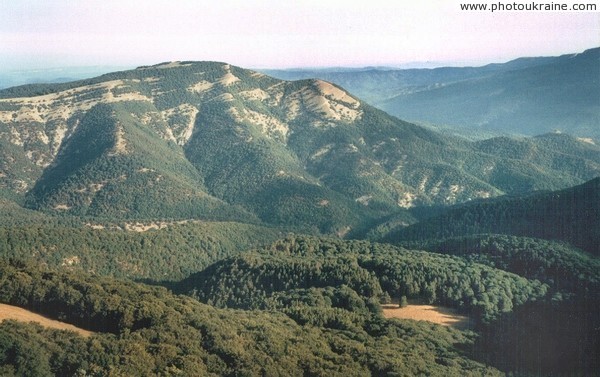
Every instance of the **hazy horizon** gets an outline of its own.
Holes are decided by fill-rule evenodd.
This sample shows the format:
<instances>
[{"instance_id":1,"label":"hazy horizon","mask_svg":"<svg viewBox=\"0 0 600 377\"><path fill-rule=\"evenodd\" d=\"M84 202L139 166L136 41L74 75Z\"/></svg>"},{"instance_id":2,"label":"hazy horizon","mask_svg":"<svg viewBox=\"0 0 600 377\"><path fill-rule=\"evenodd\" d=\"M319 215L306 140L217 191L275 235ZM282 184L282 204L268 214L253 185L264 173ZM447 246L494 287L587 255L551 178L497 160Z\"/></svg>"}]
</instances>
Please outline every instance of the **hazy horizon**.
<instances>
[{"instance_id":1,"label":"hazy horizon","mask_svg":"<svg viewBox=\"0 0 600 377\"><path fill-rule=\"evenodd\" d=\"M344 65L336 64L323 66L313 65L283 67L266 65L262 66L240 66L241 68L261 70L313 70L341 69L356 70L373 68L374 69L430 69L445 67L478 67L490 64L501 64L522 58L533 58L554 57L564 55L578 54L591 49L600 48L600 42L598 45L589 47L582 50L572 51L571 50L551 55L528 55L512 57L506 60L500 60L442 61L414 61L385 65ZM141 66L157 65L163 63L177 61L220 61L212 59L198 60L188 59L158 61L142 64L123 65L115 64L97 64L81 65L83 64L48 65L41 67L24 67L3 69L1 66L0 71L7 72L40 72L59 71L67 69L100 69L104 68L109 69L134 69ZM225 63L231 63L228 61L221 61Z\"/></svg>"},{"instance_id":2,"label":"hazy horizon","mask_svg":"<svg viewBox=\"0 0 600 377\"><path fill-rule=\"evenodd\" d=\"M0 2L0 66L7 70L61 67L113 66L130 67L177 60L222 61L244 67L260 69L282 69L312 67L355 67L376 66L399 67L410 65L480 65L503 62L526 56L553 56L583 51L600 45L600 12L506 12L460 11L459 1L430 1L424 4L391 3L380 0L355 5L339 0L324 1L306 0L285 4L270 0L257 2L230 0L208 5L204 2L182 0L175 3L164 0L153 0L142 3L112 0L90 0L86 2L24 0Z\"/></svg>"}]
</instances>

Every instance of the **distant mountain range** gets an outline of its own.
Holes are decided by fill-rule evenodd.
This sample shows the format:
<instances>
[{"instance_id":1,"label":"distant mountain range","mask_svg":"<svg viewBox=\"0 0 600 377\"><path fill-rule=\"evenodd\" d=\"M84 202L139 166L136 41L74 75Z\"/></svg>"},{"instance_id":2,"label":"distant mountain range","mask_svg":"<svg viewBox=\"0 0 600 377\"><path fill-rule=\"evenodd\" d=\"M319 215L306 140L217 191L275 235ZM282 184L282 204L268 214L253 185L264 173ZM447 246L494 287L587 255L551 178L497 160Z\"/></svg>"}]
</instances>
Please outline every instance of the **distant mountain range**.
<instances>
[{"instance_id":1,"label":"distant mountain range","mask_svg":"<svg viewBox=\"0 0 600 377\"><path fill-rule=\"evenodd\" d=\"M600 147L590 140L555 134L523 139L498 138L475 143L443 135L400 120L370 106L338 86L319 80L284 81L224 63L173 62L104 75L94 79L60 84L29 85L0 90L0 191L3 196L33 209L75 215L114 218L191 218L263 222L343 235L379 219L417 205L437 204L444 205L501 195L562 188L578 184L600 175Z\"/></svg>"},{"instance_id":2,"label":"distant mountain range","mask_svg":"<svg viewBox=\"0 0 600 377\"><path fill-rule=\"evenodd\" d=\"M4 69L0 66L0 89L27 84L54 83L60 83L78 80L98 76L110 72L132 68L133 67L113 66L76 66L74 67L61 67L33 69Z\"/></svg>"},{"instance_id":3,"label":"distant mountain range","mask_svg":"<svg viewBox=\"0 0 600 377\"><path fill-rule=\"evenodd\" d=\"M480 67L420 69L368 69L359 71L305 70L282 71L272 70L264 72L283 79L321 78L340 85L375 106L403 119L438 125L460 130L464 133L481 132L485 135L490 132L527 135L541 134L557 130L582 137L590 137L600 141L600 48L593 48L578 54L572 54L555 57L522 58L501 64L492 64Z\"/></svg>"}]
</instances>

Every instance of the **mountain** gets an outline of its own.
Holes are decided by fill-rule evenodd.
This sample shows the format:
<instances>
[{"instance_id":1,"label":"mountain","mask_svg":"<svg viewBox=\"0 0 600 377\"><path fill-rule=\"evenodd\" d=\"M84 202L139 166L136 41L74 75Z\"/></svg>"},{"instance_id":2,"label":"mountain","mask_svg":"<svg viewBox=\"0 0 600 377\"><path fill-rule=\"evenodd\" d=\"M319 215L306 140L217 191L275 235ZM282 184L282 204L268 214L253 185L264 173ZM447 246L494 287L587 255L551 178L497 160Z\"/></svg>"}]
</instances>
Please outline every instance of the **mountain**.
<instances>
[{"instance_id":1,"label":"mountain","mask_svg":"<svg viewBox=\"0 0 600 377\"><path fill-rule=\"evenodd\" d=\"M600 175L600 146L564 135L560 142L548 142L553 136L525 139L495 139L482 144L445 136L391 116L368 105L336 85L320 80L283 81L259 73L218 62L172 62L104 75L93 79L60 84L29 85L0 90L0 194L7 199L46 213L113 219L197 219L291 226L306 232L336 233L340 236L366 229L383 217L399 214L413 223L405 208L430 204L446 205L499 195L568 187ZM520 154L513 153L514 148L525 151Z\"/></svg>"},{"instance_id":2,"label":"mountain","mask_svg":"<svg viewBox=\"0 0 600 377\"><path fill-rule=\"evenodd\" d=\"M476 129L490 129L503 132L531 135L557 130L583 137L590 137L600 141L600 134L598 127L600 120L600 47L579 54L562 56L546 64L495 73L486 77L473 78L422 91L399 95L382 103L381 108L393 114L409 119L417 119L434 123L455 125ZM435 113L429 110L436 109Z\"/></svg>"},{"instance_id":3,"label":"mountain","mask_svg":"<svg viewBox=\"0 0 600 377\"><path fill-rule=\"evenodd\" d=\"M397 228L389 232L383 239L393 242L423 241L487 233L514 235L564 241L597 255L600 248L600 177L584 184L564 190L514 197L507 197L459 206L440 215L405 228Z\"/></svg>"},{"instance_id":4,"label":"mountain","mask_svg":"<svg viewBox=\"0 0 600 377\"><path fill-rule=\"evenodd\" d=\"M342 88L322 80L285 81L219 62L170 62L68 83L31 85L0 90L0 301L94 332L88 337L13 320L0 322L0 375L268 375L272 376L389 375L477 376L486 375L593 375L598 369L597 349L600 332L598 256L600 149L591 139L550 132L534 137L498 137L474 142L442 134L400 120L370 106ZM471 326L467 330L390 316L392 302L404 303L423 312L456 312ZM396 245L345 238L378 237ZM534 67L528 59L514 65Z\"/></svg>"},{"instance_id":5,"label":"mountain","mask_svg":"<svg viewBox=\"0 0 600 377\"><path fill-rule=\"evenodd\" d=\"M339 84L374 105L400 118L459 129L464 133L489 132L529 135L542 134L556 130L599 141L600 107L600 48L593 48L577 54L570 54L556 57L522 58L501 64L492 64L480 67L420 69L400 70L396 69L337 72L313 70L281 71L267 71L275 76L287 79L317 77Z\"/></svg>"},{"instance_id":6,"label":"mountain","mask_svg":"<svg viewBox=\"0 0 600 377\"><path fill-rule=\"evenodd\" d=\"M70 67L41 68L35 69L6 69L6 67L0 67L0 89L27 84L54 83L59 83L73 81L96 76L109 72L126 69L125 67L111 66L74 66Z\"/></svg>"},{"instance_id":7,"label":"mountain","mask_svg":"<svg viewBox=\"0 0 600 377\"><path fill-rule=\"evenodd\" d=\"M296 80L317 78L340 85L369 103L376 106L384 101L404 93L410 93L440 86L448 83L471 79L505 71L530 67L549 63L555 58L539 57L537 58L522 58L501 64L490 64L480 67L441 67L428 69L420 68L410 68L406 69L387 67L370 67L350 69L346 68L299 69L266 69L260 71L271 76L285 80Z\"/></svg>"}]
</instances>

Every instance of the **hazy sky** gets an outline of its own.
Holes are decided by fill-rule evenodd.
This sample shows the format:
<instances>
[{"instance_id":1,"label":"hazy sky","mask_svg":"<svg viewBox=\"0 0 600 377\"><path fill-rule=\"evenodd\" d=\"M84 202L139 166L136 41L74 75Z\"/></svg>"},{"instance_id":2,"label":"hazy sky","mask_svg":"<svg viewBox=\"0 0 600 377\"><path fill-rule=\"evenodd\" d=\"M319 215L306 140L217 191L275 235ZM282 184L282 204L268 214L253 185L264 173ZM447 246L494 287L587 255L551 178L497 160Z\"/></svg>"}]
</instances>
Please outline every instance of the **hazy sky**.
<instances>
[{"instance_id":1,"label":"hazy sky","mask_svg":"<svg viewBox=\"0 0 600 377\"><path fill-rule=\"evenodd\" d=\"M413 62L481 63L505 61L522 56L558 55L600 46L600 12L469 12L460 10L460 0L385 0L295 0L236 1L232 0L203 1L199 0L0 0L0 67L31 68L54 66L97 65L141 65L173 60L216 60L253 68L279 67L397 65ZM577 2L595 3L600 11L600 0L581 0Z\"/></svg>"}]
</instances>

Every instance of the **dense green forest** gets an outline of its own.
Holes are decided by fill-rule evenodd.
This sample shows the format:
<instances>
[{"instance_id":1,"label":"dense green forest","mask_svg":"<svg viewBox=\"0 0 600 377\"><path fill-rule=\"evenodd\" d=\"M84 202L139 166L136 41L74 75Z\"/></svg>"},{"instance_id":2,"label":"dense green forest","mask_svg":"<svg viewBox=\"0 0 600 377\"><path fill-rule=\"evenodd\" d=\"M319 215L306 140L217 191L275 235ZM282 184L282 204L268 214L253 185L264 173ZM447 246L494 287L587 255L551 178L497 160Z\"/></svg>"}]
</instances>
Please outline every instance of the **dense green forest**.
<instances>
[{"instance_id":1,"label":"dense green forest","mask_svg":"<svg viewBox=\"0 0 600 377\"><path fill-rule=\"evenodd\" d=\"M214 306L250 309L268 309L273 300L277 302L288 296L287 290L296 295L298 289L323 288L329 287L350 289L367 302L376 303L403 296L414 299L455 307L481 321L489 321L502 312L507 312L528 301L534 301L546 295L547 286L537 281L529 281L516 275L459 258L403 249L388 245L357 241L345 241L304 237L294 237L277 242L267 249L250 252L222 260L181 282L173 289L180 292L186 292ZM345 307L352 311L353 307Z\"/></svg>"},{"instance_id":2,"label":"dense green forest","mask_svg":"<svg viewBox=\"0 0 600 377\"><path fill-rule=\"evenodd\" d=\"M227 310L201 304L190 298L170 294L166 289L63 270L52 270L36 264L2 260L0 264L0 300L32 309L97 332L93 337L85 339L68 332L44 329L36 325L5 322L0 325L0 362L3 374L36 376L67 375L115 376L120 375L219 375L223 376L246 375L326 376L337 375L473 375L501 375L497 370L468 359L463 350L472 347L473 337L458 331L409 321L387 321L376 314L364 314L364 326L348 331L312 326L300 326L286 316L276 312Z\"/></svg>"},{"instance_id":3,"label":"dense green forest","mask_svg":"<svg viewBox=\"0 0 600 377\"><path fill-rule=\"evenodd\" d=\"M496 372L477 363L481 362L520 375L587 373L596 369L598 360L582 356L598 350L598 297L600 277L596 258L563 244L525 238L501 236L471 237L422 246L452 255L410 250L386 244L292 235L267 246L216 261L180 282L165 283L167 288L193 297L174 296L162 287L152 287L87 273L78 268L51 267L36 261L3 260L1 270L0 299L100 333L87 340L64 332L43 329L38 326L6 322L0 326L5 370L8 376L35 365L41 375L61 374L65 371L101 375L139 370L149 374L168 375L183 371L201 370L220 375L254 374L281 375L297 374L326 375L341 373L383 375L418 375L491 374ZM412 300L455 307L475 320L477 334L406 320L384 320L379 304L403 296ZM22 354L30 342L37 342L28 354Z\"/></svg>"},{"instance_id":4,"label":"dense green forest","mask_svg":"<svg viewBox=\"0 0 600 377\"><path fill-rule=\"evenodd\" d=\"M473 234L492 233L532 237L564 241L597 255L600 250L600 177L583 184L566 190L511 197L505 197L487 201L480 201L450 209L438 216L422 221L415 225L403 228L396 227L381 239L385 241L399 242L449 238Z\"/></svg>"},{"instance_id":5,"label":"dense green forest","mask_svg":"<svg viewBox=\"0 0 600 377\"><path fill-rule=\"evenodd\" d=\"M128 223L120 224L121 229L114 229L120 223L106 223L106 229L93 229L89 226L52 226L36 224L6 227L0 227L0 248L2 256L34 260L47 265L97 273L105 276L126 277L134 279L167 280L178 280L202 269L218 260L258 246L269 244L286 233L283 229L229 222L191 222L183 224L171 224L162 229L151 229L144 232L126 231Z\"/></svg>"},{"instance_id":6,"label":"dense green forest","mask_svg":"<svg viewBox=\"0 0 600 377\"><path fill-rule=\"evenodd\" d=\"M157 220L143 222L86 217L52 216L23 208L5 200L0 238L3 257L18 258L5 264L0 300L102 333L87 340L75 335L23 323L5 322L0 326L0 364L5 375L56 375L75 374L100 375L142 373L150 375L174 375L198 370L205 374L333 375L337 373L375 375L488 375L500 371L522 375L551 375L592 374L600 367L596 358L585 357L599 350L600 264L596 256L563 242L509 235L465 235L448 238L403 237L402 247L372 242L284 235L297 228L278 228L233 222ZM365 234L374 237L423 218L420 222L401 231L407 232L432 223L465 209L490 207L492 215L502 209L505 216L495 224L545 208L544 214L566 216L563 225L580 213L591 223L597 214L597 179L584 185L562 191L475 203L456 209L421 209L393 216ZM405 297L412 301L452 307L475 321L474 333L404 320L384 320L380 304ZM100 276L142 279L192 297L175 304L169 291ZM593 239L596 229L579 223L570 227L582 236L565 239ZM284 344L296 335L297 342L277 352L270 343ZM168 320L183 311L191 323ZM128 229L143 225L159 227L138 233ZM203 308L202 314L189 319L190 308ZM451 226L476 224L460 217ZM535 215L528 220L535 225L546 220ZM100 291L85 284L92 281L104 287ZM236 341L246 345L243 351L230 343ZM236 333L221 334L222 328L235 329ZM203 328L217 319L210 331ZM177 309L166 314L165 306ZM207 333L216 340L204 341Z\"/></svg>"},{"instance_id":7,"label":"dense green forest","mask_svg":"<svg viewBox=\"0 0 600 377\"><path fill-rule=\"evenodd\" d=\"M502 235L478 235L420 242L406 242L406 247L417 247L430 251L444 254L460 256L470 261L483 264L516 274L527 278L540 280L559 290L575 291L586 287L589 283L598 284L598 271L600 271L600 260L590 254L565 243L532 238Z\"/></svg>"},{"instance_id":8,"label":"dense green forest","mask_svg":"<svg viewBox=\"0 0 600 377\"><path fill-rule=\"evenodd\" d=\"M470 261L488 265L532 279L538 279L549 286L545 299L526 303L510 312L502 314L493 321L482 325L479 330L481 335L477 342L481 359L503 370L511 370L520 375L571 375L575 374L594 375L600 366L600 359L588 356L600 352L600 313L597 309L600 304L600 260L595 256L564 243L532 238L501 235L479 235L421 242L409 242L413 247L417 245L425 249L445 254L460 256Z\"/></svg>"},{"instance_id":9,"label":"dense green forest","mask_svg":"<svg viewBox=\"0 0 600 377\"><path fill-rule=\"evenodd\" d=\"M4 257L18 258L3 262L0 300L101 333L89 339L35 325L10 322L0 324L0 355L4 375L24 375L26 369L35 375L100 375L142 373L150 375L172 375L197 370L218 375L287 375L292 374L333 375L337 373L375 375L489 375L500 371L522 375L550 375L593 374L599 366L596 358L585 357L598 351L600 272L598 257L562 242L507 235L475 235L441 239L405 240L402 247L365 241L286 235L289 230L231 222L167 221L146 222L164 228L135 232L127 229L144 223L89 218L53 217L6 203L0 245ZM474 333L406 320L383 319L380 304L404 297L410 300L455 308L475 321ZM168 290L102 277L106 275L147 280L192 297L173 296ZM564 192L582 192L594 204L594 182ZM561 199L563 192L531 196ZM273 343L288 351L275 350ZM292 345L285 339L296 339Z\"/></svg>"},{"instance_id":10,"label":"dense green forest","mask_svg":"<svg viewBox=\"0 0 600 377\"><path fill-rule=\"evenodd\" d=\"M476 321L476 330L479 334L472 357L518 375L570 375L575 371L591 374L599 366L596 358L585 357L598 351L600 316L595 308L600 304L600 276L597 258L564 244L521 237L485 236L453 240L423 246L455 256L413 251L388 245L359 241L295 237L276 242L270 247L220 261L171 288L218 307L276 310L285 313L299 323L353 331L365 326L364 313L377 313L378 302L406 296L411 300L455 307Z\"/></svg>"}]
</instances>

